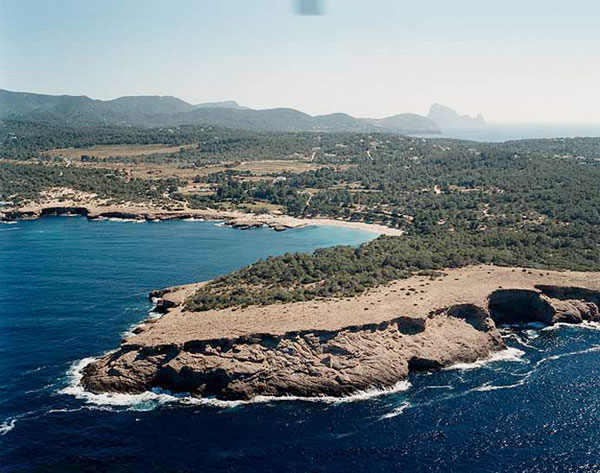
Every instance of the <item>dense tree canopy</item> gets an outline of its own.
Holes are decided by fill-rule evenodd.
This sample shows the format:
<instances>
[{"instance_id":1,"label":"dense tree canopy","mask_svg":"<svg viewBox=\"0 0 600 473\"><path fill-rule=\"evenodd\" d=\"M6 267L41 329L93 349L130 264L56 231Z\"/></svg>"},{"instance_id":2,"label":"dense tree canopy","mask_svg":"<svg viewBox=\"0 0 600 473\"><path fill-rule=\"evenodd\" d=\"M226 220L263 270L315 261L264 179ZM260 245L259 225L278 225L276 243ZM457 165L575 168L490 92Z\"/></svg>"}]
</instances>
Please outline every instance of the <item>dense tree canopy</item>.
<instances>
[{"instance_id":1,"label":"dense tree canopy","mask_svg":"<svg viewBox=\"0 0 600 473\"><path fill-rule=\"evenodd\" d=\"M405 230L404 237L382 237L357 249L340 247L317 251L312 255L288 255L263 261L213 281L188 301L189 308L200 310L216 307L356 294L375 285L416 273L475 263L600 270L600 138L528 140L499 143L480 143L456 140L401 137L394 135L350 133L258 133L198 126L185 126L152 128L116 126L94 127L69 127L5 121L0 124L0 200L35 200L42 190L52 187L66 187L92 192L115 201L145 201L186 204L193 207L238 208L258 203L274 205L291 215L307 217L322 216L381 223ZM49 157L43 151L66 147L86 148L97 144L163 144L187 147L173 153L147 156L96 158L91 153L87 159L117 163L175 163L198 172L194 178L135 178L121 170L83 167ZM257 162L271 159L311 164L309 172L269 171L259 174L234 168L241 162ZM181 191L192 182L210 191ZM222 168L216 172L200 172L217 162Z\"/></svg>"}]
</instances>

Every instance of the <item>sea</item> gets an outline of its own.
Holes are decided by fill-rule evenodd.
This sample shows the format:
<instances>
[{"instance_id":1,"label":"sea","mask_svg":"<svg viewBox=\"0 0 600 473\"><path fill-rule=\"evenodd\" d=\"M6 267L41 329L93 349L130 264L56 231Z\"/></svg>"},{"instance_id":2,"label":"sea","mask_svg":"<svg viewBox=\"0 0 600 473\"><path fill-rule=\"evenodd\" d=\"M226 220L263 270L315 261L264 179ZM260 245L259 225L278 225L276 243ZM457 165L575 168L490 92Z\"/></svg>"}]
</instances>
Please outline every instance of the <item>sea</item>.
<instances>
[{"instance_id":1,"label":"sea","mask_svg":"<svg viewBox=\"0 0 600 473\"><path fill-rule=\"evenodd\" d=\"M486 142L500 142L527 139L540 139L590 137L600 137L600 123L596 124L592 123L512 123L492 122L485 125L472 128L453 128L444 129L443 134L435 135L417 135L421 137L440 138L448 138Z\"/></svg>"},{"instance_id":2,"label":"sea","mask_svg":"<svg viewBox=\"0 0 600 473\"><path fill-rule=\"evenodd\" d=\"M371 390L343 398L259 398L249 402L229 402L156 392L139 395L90 395L78 385L82 365L114 348L129 331L152 312L149 290L212 278L267 256L340 244L356 245L374 238L375 234L351 228L312 226L278 233L269 229L239 230L202 221L145 222L89 221L81 217L48 217L0 227L0 472L551 472L599 472L600 464L600 327L593 324L551 327L533 326L503 328L503 335L509 348L488 359L428 374L417 374L387 390Z\"/></svg>"}]
</instances>

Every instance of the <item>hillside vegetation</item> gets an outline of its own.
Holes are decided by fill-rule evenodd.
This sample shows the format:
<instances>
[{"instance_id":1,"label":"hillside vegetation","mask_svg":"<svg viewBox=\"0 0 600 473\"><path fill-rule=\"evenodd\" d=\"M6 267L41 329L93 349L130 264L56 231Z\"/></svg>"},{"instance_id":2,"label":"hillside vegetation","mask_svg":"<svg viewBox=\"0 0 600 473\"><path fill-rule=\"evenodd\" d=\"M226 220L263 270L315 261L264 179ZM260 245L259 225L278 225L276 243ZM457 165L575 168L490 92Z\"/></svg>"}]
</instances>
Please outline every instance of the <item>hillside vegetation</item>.
<instances>
[{"instance_id":1,"label":"hillside vegetation","mask_svg":"<svg viewBox=\"0 0 600 473\"><path fill-rule=\"evenodd\" d=\"M357 248L331 248L308 255L287 255L262 261L209 283L187 302L191 310L337 296L351 296L382 283L418 272L479 263L549 268L600 270L600 138L528 140L499 143L479 143L454 140L413 138L387 134L345 133L285 133L255 132L189 125L169 128L103 127L74 127L5 121L0 128L3 160L0 164L0 200L19 202L38 199L42 190L61 186L97 194L112 201L150 201L156 205L232 209L280 209L287 214L302 217L322 216L384 224L406 231L403 237L383 237ZM94 156L92 145L137 145L180 146L179 151L145 156ZM186 170L167 180L153 173L144 178L143 165ZM85 157L48 155L45 150L75 147L90 151ZM125 164L133 162L139 167L135 178Z\"/></svg>"},{"instance_id":2,"label":"hillside vegetation","mask_svg":"<svg viewBox=\"0 0 600 473\"><path fill-rule=\"evenodd\" d=\"M342 113L313 116L291 108L279 108L256 110L240 106L235 101L217 102L193 105L173 96L138 96L122 97L112 100L95 100L85 96L58 96L7 91L0 89L0 119L6 119L55 125L88 126L111 125L146 126L174 126L186 124L201 124L205 126L224 126L241 129L260 131L314 131L337 132L371 132L384 131L394 133L440 133L440 127L429 118L412 114L400 114L390 121L378 120L374 123Z\"/></svg>"}]
</instances>

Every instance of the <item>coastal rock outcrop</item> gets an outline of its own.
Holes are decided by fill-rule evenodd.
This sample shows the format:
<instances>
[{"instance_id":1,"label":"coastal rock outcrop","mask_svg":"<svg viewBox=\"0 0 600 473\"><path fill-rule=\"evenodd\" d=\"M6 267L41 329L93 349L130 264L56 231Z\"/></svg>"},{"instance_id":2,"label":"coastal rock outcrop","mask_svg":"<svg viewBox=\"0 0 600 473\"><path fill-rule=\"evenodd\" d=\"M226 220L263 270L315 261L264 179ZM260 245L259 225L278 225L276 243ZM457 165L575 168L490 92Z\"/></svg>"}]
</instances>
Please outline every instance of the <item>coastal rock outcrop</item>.
<instances>
[{"instance_id":1,"label":"coastal rock outcrop","mask_svg":"<svg viewBox=\"0 0 600 473\"><path fill-rule=\"evenodd\" d=\"M489 298L489 307L493 320L498 324L515 324L537 322L547 325L552 325L558 323L580 323L584 321L600 321L600 291L596 291L587 289L546 285L536 285L534 290L518 289L505 289L494 291Z\"/></svg>"},{"instance_id":2,"label":"coastal rock outcrop","mask_svg":"<svg viewBox=\"0 0 600 473\"><path fill-rule=\"evenodd\" d=\"M159 221L199 219L204 220L224 220L225 224L234 228L244 230L267 227L277 231L282 231L303 226L308 223L293 218L279 215L243 213L236 211L216 211L208 209L188 209L182 208L162 209L128 206L119 206L69 205L65 203L65 205L33 205L21 208L9 208L0 212L0 222L14 222L20 220L29 220L47 216L83 216L90 220L113 219L145 221ZM391 232L399 232L399 230L387 229Z\"/></svg>"},{"instance_id":3,"label":"coastal rock outcrop","mask_svg":"<svg viewBox=\"0 0 600 473\"><path fill-rule=\"evenodd\" d=\"M84 368L81 382L84 388L95 393L111 392L140 393L154 388L234 400L264 395L279 396L342 396L373 388L390 388L413 372L441 369L457 363L475 362L505 348L498 326L508 324L540 323L546 325L562 323L600 322L600 273L534 271L517 268L483 266L449 269L436 278L417 276L394 282L357 297L194 312L188 312L183 301L206 282L151 292L158 311L165 314L136 329L136 335L125 340L117 350L101 357Z\"/></svg>"},{"instance_id":4,"label":"coastal rock outcrop","mask_svg":"<svg viewBox=\"0 0 600 473\"><path fill-rule=\"evenodd\" d=\"M383 323L349 327L336 331L310 331L281 335L257 334L235 339L219 339L190 341L182 345L165 345L148 348L125 342L117 352L105 356L84 368L83 387L93 392L117 392L138 393L156 387L178 392L184 392L227 399L248 399L257 395L340 396L375 387L382 388L391 386L405 378L409 372L442 368L458 362L472 362L504 347L503 341L485 309L473 307L465 308L460 307L419 319L401 317Z\"/></svg>"}]
</instances>

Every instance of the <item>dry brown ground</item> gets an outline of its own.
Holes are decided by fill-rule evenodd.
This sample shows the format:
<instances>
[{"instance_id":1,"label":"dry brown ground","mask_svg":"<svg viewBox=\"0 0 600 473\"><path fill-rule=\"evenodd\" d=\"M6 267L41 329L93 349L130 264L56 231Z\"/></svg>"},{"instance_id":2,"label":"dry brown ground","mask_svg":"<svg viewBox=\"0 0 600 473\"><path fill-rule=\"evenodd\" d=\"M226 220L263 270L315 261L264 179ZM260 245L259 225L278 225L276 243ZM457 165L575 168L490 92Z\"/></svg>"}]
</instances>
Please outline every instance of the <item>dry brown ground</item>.
<instances>
[{"instance_id":1,"label":"dry brown ground","mask_svg":"<svg viewBox=\"0 0 600 473\"><path fill-rule=\"evenodd\" d=\"M302 161L280 160L264 160L260 161L253 161L243 162L233 168L240 171L249 171L254 175L277 174L285 172L298 173L319 169L327 166ZM339 168L339 166L328 166L331 167L335 167Z\"/></svg>"},{"instance_id":2,"label":"dry brown ground","mask_svg":"<svg viewBox=\"0 0 600 473\"><path fill-rule=\"evenodd\" d=\"M288 332L311 330L337 330L347 327L388 321L400 316L411 317L423 317L434 311L458 304L475 304L484 307L490 293L497 289L533 289L535 284L546 284L600 289L600 273L589 272L525 270L521 268L508 268L483 265L445 271L445 276L431 280L427 277L416 276L374 289L363 295L351 298L249 307L241 309L230 308L200 312L186 312L177 307L153 323L142 333L128 340L127 343L152 346L163 343L183 343L190 340L202 340L239 337L255 334L266 334L281 335ZM180 303L203 283L186 285L164 297Z\"/></svg>"},{"instance_id":3,"label":"dry brown ground","mask_svg":"<svg viewBox=\"0 0 600 473\"><path fill-rule=\"evenodd\" d=\"M183 163L178 163L156 164L150 163L128 164L117 162L92 162L70 161L66 163L62 161L55 161L51 162L35 160L9 160L0 158L0 162L6 162L14 164L27 165L37 165L41 164L49 166L73 166L85 168L102 169L110 171L125 171L129 176L144 179L180 178L190 180L197 176L225 170L226 168L222 166L208 166L200 168L195 168Z\"/></svg>"},{"instance_id":4,"label":"dry brown ground","mask_svg":"<svg viewBox=\"0 0 600 473\"><path fill-rule=\"evenodd\" d=\"M42 154L55 157L80 158L83 156L93 156L98 158L119 157L124 157L141 156L155 154L168 154L177 152L183 149L189 149L194 145L189 145L171 146L163 144L149 144L145 145L139 144L134 145L96 145L91 147L81 148L61 148L47 151Z\"/></svg>"},{"instance_id":5,"label":"dry brown ground","mask_svg":"<svg viewBox=\"0 0 600 473\"><path fill-rule=\"evenodd\" d=\"M130 176L143 179L177 178L185 180L191 180L197 176L205 176L212 173L230 170L251 172L250 176L241 176L240 180L274 180L269 174L280 174L284 172L300 173L325 167L340 169L347 168L347 165L319 165L301 161L269 160L242 162L223 162L219 164L196 167L190 163L184 162L160 163L86 162L79 161L82 155L90 155L102 158L115 157L130 157L156 153L172 153L178 151L182 147L157 147L162 145L146 145L145 152L134 147L130 149L120 145L109 147L97 147L101 150L97 154L93 148L79 149L70 148L53 150L44 153L50 156L59 157L66 157L73 160L68 162L68 165L86 168L116 170L125 171ZM39 164L36 160L23 161L11 160L12 163L27 164ZM64 162L42 163L48 165L64 165Z\"/></svg>"}]
</instances>

